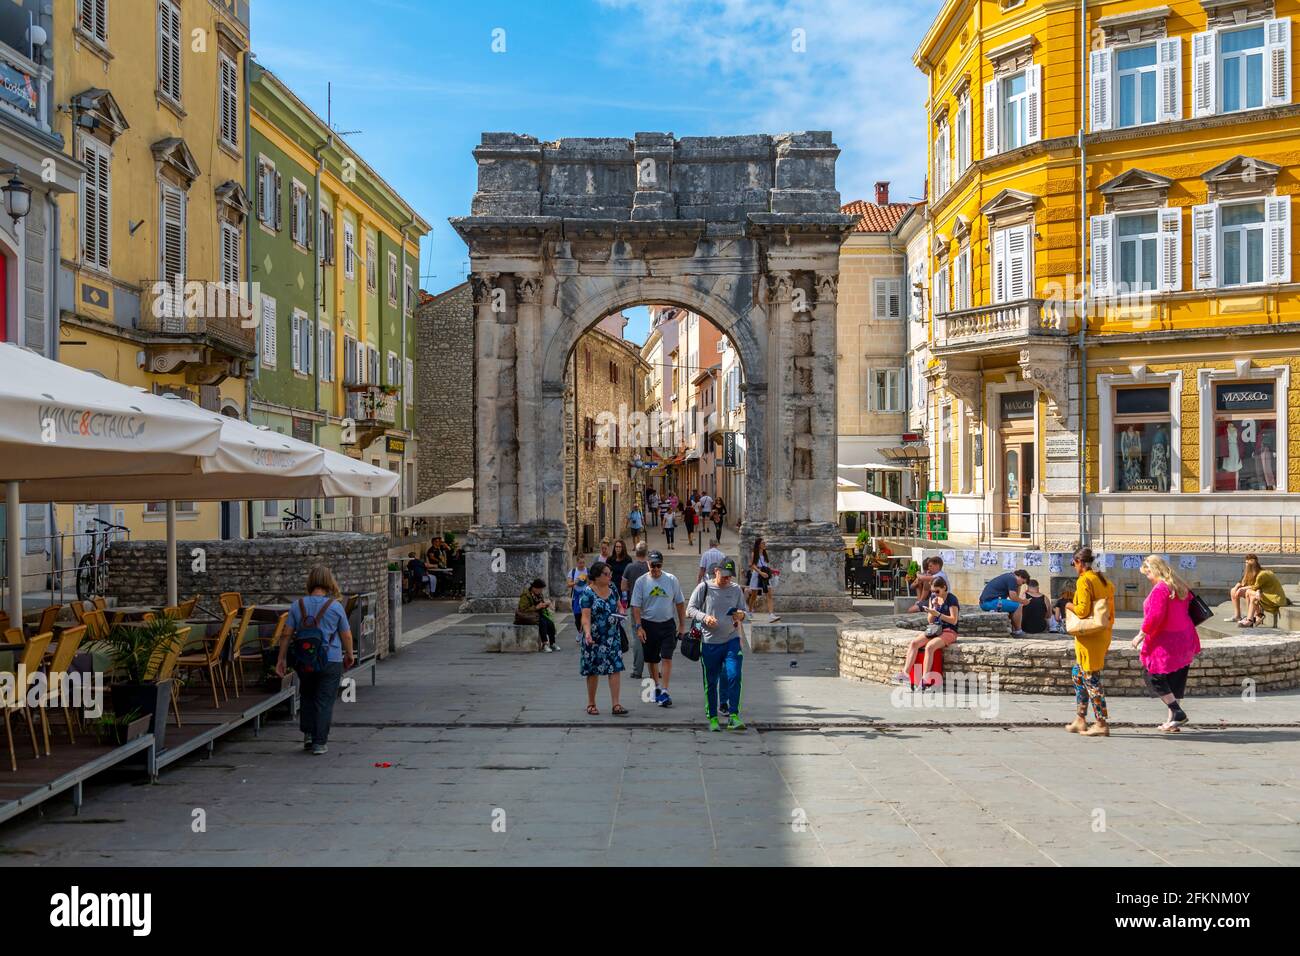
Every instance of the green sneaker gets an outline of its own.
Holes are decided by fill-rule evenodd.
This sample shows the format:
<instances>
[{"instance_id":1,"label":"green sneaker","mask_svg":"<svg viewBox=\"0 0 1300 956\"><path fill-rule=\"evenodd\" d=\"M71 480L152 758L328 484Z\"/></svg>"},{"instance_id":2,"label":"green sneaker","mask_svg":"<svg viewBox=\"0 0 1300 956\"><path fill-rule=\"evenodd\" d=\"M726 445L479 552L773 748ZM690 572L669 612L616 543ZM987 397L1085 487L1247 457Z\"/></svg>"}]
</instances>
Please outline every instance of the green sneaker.
<instances>
[{"instance_id":1,"label":"green sneaker","mask_svg":"<svg viewBox=\"0 0 1300 956\"><path fill-rule=\"evenodd\" d=\"M727 728L728 730L741 731L745 730L746 726L739 714L732 714L729 718Z\"/></svg>"},{"instance_id":2,"label":"green sneaker","mask_svg":"<svg viewBox=\"0 0 1300 956\"><path fill-rule=\"evenodd\" d=\"M721 728L717 717L709 717L709 730L713 732L717 732L721 730Z\"/></svg>"}]
</instances>

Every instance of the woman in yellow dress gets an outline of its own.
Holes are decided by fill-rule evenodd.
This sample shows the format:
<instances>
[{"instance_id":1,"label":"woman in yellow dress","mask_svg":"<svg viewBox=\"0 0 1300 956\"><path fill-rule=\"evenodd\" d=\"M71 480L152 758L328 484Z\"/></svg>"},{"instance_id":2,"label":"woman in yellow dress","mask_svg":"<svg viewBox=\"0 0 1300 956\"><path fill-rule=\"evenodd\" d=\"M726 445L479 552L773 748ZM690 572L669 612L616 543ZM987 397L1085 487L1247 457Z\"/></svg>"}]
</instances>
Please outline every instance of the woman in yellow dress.
<instances>
[{"instance_id":1,"label":"woman in yellow dress","mask_svg":"<svg viewBox=\"0 0 1300 956\"><path fill-rule=\"evenodd\" d=\"M1076 701L1076 718L1064 729L1086 736L1109 736L1107 709L1102 683L1102 673L1113 633L1115 602L1115 586L1099 571L1093 570L1094 554L1086 547L1075 552L1072 563L1078 575L1073 602L1069 607L1075 618L1086 619L1092 616L1095 602L1105 602L1104 625L1098 628L1074 634L1076 659L1072 672ZM1090 702L1096 721L1090 726L1086 719ZM1067 614L1067 631L1074 620Z\"/></svg>"}]
</instances>

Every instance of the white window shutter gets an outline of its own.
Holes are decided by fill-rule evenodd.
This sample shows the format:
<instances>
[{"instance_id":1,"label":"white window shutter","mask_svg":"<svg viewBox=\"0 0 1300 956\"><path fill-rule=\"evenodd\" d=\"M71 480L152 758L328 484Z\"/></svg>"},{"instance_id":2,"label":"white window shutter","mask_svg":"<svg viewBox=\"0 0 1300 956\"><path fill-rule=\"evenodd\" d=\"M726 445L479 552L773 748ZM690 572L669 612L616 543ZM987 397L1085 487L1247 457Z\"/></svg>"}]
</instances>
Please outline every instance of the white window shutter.
<instances>
[{"instance_id":1,"label":"white window shutter","mask_svg":"<svg viewBox=\"0 0 1300 956\"><path fill-rule=\"evenodd\" d=\"M874 280L875 316L877 319L884 318L887 314L888 297L886 287L885 280L881 279Z\"/></svg>"},{"instance_id":2,"label":"white window shutter","mask_svg":"<svg viewBox=\"0 0 1300 956\"><path fill-rule=\"evenodd\" d=\"M964 265L966 296L965 304L967 308L974 308L973 293L973 278L972 257L971 250L969 249L965 252Z\"/></svg>"},{"instance_id":3,"label":"white window shutter","mask_svg":"<svg viewBox=\"0 0 1300 956\"><path fill-rule=\"evenodd\" d=\"M266 296L261 296L261 313L263 360L263 364L269 367L275 367L277 363L278 339L276 317L276 299Z\"/></svg>"},{"instance_id":4,"label":"white window shutter","mask_svg":"<svg viewBox=\"0 0 1300 956\"><path fill-rule=\"evenodd\" d=\"M997 90L998 86L997 80L987 82L983 86L983 107L982 152L984 157L995 155L998 151L999 136L998 125L999 111Z\"/></svg>"},{"instance_id":5,"label":"white window shutter","mask_svg":"<svg viewBox=\"0 0 1300 956\"><path fill-rule=\"evenodd\" d=\"M1026 143L1039 142L1042 138L1043 117L1042 110L1042 66L1037 63L1028 67L1025 72L1027 98L1026 103Z\"/></svg>"},{"instance_id":6,"label":"white window shutter","mask_svg":"<svg viewBox=\"0 0 1300 956\"><path fill-rule=\"evenodd\" d=\"M1172 292L1181 291L1182 262L1182 209L1177 207L1167 208L1158 210L1159 230L1159 245L1158 266L1159 274L1158 289L1163 292Z\"/></svg>"},{"instance_id":7,"label":"white window shutter","mask_svg":"<svg viewBox=\"0 0 1300 956\"><path fill-rule=\"evenodd\" d=\"M1290 196L1269 197L1265 202L1267 283L1289 283L1291 279L1291 242L1290 238L1291 204Z\"/></svg>"},{"instance_id":8,"label":"white window shutter","mask_svg":"<svg viewBox=\"0 0 1300 956\"><path fill-rule=\"evenodd\" d=\"M301 324L299 316L295 314L292 317L291 323L292 333L292 368L296 371L301 371Z\"/></svg>"},{"instance_id":9,"label":"white window shutter","mask_svg":"<svg viewBox=\"0 0 1300 956\"><path fill-rule=\"evenodd\" d=\"M1112 103L1114 51L1108 48L1090 51L1090 95L1091 131L1108 130L1112 128Z\"/></svg>"},{"instance_id":10,"label":"white window shutter","mask_svg":"<svg viewBox=\"0 0 1300 956\"><path fill-rule=\"evenodd\" d=\"M1265 25L1265 93L1264 106L1282 106L1291 104L1290 31L1290 18L1270 20Z\"/></svg>"},{"instance_id":11,"label":"white window shutter","mask_svg":"<svg viewBox=\"0 0 1300 956\"><path fill-rule=\"evenodd\" d=\"M1216 77L1217 31L1209 31L1195 34L1192 38L1192 87L1193 117L1213 116L1216 111Z\"/></svg>"},{"instance_id":12,"label":"white window shutter","mask_svg":"<svg viewBox=\"0 0 1300 956\"><path fill-rule=\"evenodd\" d=\"M993 302L998 303L1007 301L1007 291L1006 280L1007 230L999 230L994 233L993 242Z\"/></svg>"},{"instance_id":13,"label":"white window shutter","mask_svg":"<svg viewBox=\"0 0 1300 956\"><path fill-rule=\"evenodd\" d=\"M1092 290L1094 295L1100 297L1111 296L1115 293L1113 244L1115 216L1112 214L1090 216L1090 223Z\"/></svg>"},{"instance_id":14,"label":"white window shutter","mask_svg":"<svg viewBox=\"0 0 1300 956\"><path fill-rule=\"evenodd\" d=\"M1193 288L1198 289L1212 289L1218 286L1218 204L1206 204L1192 207L1193 258Z\"/></svg>"},{"instance_id":15,"label":"white window shutter","mask_svg":"<svg viewBox=\"0 0 1300 956\"><path fill-rule=\"evenodd\" d=\"M1181 37L1173 37L1157 40L1157 121L1161 122L1174 121L1182 118L1181 84Z\"/></svg>"},{"instance_id":16,"label":"white window shutter","mask_svg":"<svg viewBox=\"0 0 1300 956\"><path fill-rule=\"evenodd\" d=\"M888 301L888 318L893 319L898 319L902 317L902 280L896 279L892 279L887 281Z\"/></svg>"},{"instance_id":17,"label":"white window shutter","mask_svg":"<svg viewBox=\"0 0 1300 956\"><path fill-rule=\"evenodd\" d=\"M1007 291L1008 301L1015 301L1029 297L1032 286L1031 261L1031 227L1027 225L1007 229Z\"/></svg>"},{"instance_id":18,"label":"white window shutter","mask_svg":"<svg viewBox=\"0 0 1300 956\"><path fill-rule=\"evenodd\" d=\"M948 313L948 269L946 265L935 272L932 292L933 296L932 309L933 313L937 315Z\"/></svg>"},{"instance_id":19,"label":"white window shutter","mask_svg":"<svg viewBox=\"0 0 1300 956\"><path fill-rule=\"evenodd\" d=\"M327 332L323 324L318 331L317 340L318 353L317 357L318 367L320 370L322 379L328 381L327 377L328 365L326 357L327 339Z\"/></svg>"},{"instance_id":20,"label":"white window shutter","mask_svg":"<svg viewBox=\"0 0 1300 956\"><path fill-rule=\"evenodd\" d=\"M412 358L406 358L404 364L404 372L403 387L406 406L410 407L414 405L414 364Z\"/></svg>"}]
</instances>

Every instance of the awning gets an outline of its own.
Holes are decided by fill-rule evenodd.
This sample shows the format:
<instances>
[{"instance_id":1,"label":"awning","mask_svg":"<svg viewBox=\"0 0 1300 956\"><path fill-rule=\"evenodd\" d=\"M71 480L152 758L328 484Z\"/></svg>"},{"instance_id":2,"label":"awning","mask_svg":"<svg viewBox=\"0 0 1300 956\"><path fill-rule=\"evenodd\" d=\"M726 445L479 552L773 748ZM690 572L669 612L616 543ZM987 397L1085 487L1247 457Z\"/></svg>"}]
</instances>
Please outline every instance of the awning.
<instances>
[{"instance_id":1,"label":"awning","mask_svg":"<svg viewBox=\"0 0 1300 956\"><path fill-rule=\"evenodd\" d=\"M861 490L862 486L856 483L842 477L837 477L837 483L836 481L837 490Z\"/></svg>"},{"instance_id":2,"label":"awning","mask_svg":"<svg viewBox=\"0 0 1300 956\"><path fill-rule=\"evenodd\" d=\"M843 470L858 470L888 472L904 472L912 470L911 468L894 464L875 463L853 464L852 465L840 463L837 468Z\"/></svg>"},{"instance_id":3,"label":"awning","mask_svg":"<svg viewBox=\"0 0 1300 956\"><path fill-rule=\"evenodd\" d=\"M918 444L879 449L882 456L893 461L905 461L914 463L929 459L929 450L927 444Z\"/></svg>"}]
</instances>

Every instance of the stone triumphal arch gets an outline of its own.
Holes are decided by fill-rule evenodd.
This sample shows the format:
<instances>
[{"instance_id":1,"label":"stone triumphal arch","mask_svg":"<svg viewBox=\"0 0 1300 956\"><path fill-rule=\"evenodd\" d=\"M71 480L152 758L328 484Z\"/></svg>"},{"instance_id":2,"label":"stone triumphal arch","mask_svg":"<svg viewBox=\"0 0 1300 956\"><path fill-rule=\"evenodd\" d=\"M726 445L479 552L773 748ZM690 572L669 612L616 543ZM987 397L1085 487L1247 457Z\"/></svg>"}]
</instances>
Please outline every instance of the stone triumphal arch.
<instances>
[{"instance_id":1,"label":"stone triumphal arch","mask_svg":"<svg viewBox=\"0 0 1300 956\"><path fill-rule=\"evenodd\" d=\"M451 222L469 247L475 311L475 522L467 539L467 611L510 611L527 581L540 576L561 596L567 569L564 472L565 368L578 337L607 314L643 302L681 305L712 321L734 342L744 364L747 456L742 548L761 534L782 574L776 600L783 610L844 608L842 546L836 515L836 297L839 245L853 218L842 214L834 177L838 149L827 131L776 135L674 138L670 133L637 133L634 138L563 139L552 143L513 133L485 133L475 152L479 182L470 215Z\"/></svg>"}]
</instances>

